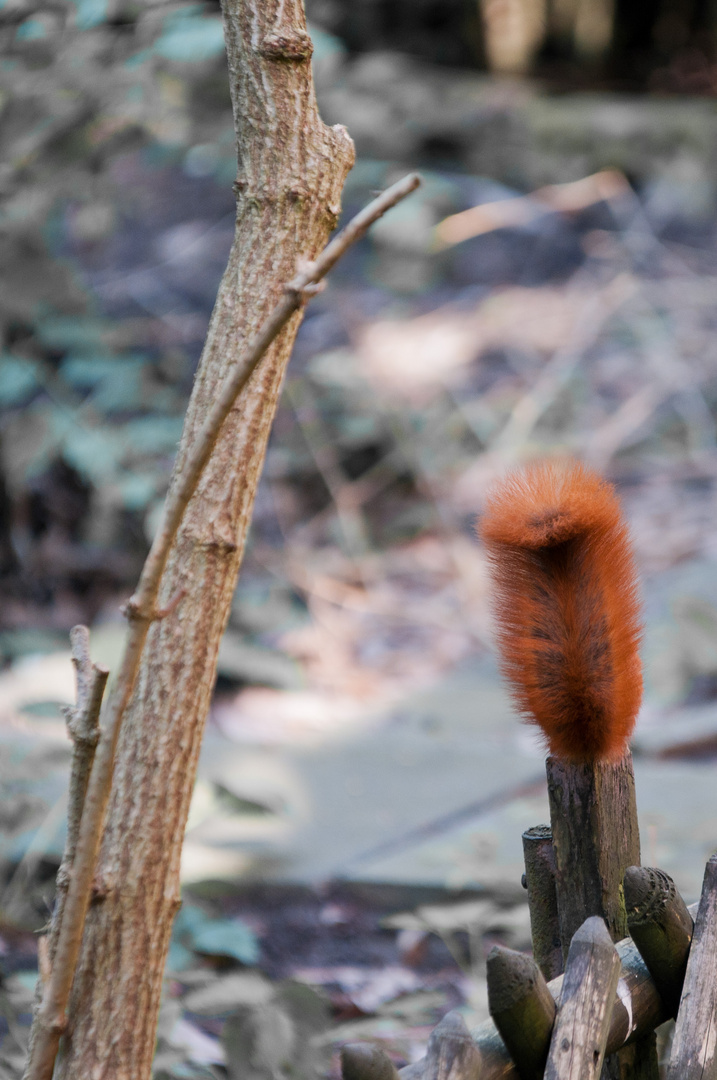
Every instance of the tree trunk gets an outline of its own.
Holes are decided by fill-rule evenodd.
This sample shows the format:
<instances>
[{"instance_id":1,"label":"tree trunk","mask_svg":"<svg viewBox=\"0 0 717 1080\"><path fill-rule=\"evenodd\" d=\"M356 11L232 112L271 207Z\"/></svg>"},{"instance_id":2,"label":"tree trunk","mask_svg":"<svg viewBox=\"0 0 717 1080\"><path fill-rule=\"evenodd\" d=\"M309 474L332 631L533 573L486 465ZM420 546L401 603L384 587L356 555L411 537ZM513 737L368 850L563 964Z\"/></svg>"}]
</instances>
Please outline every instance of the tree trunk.
<instances>
[{"instance_id":1,"label":"tree trunk","mask_svg":"<svg viewBox=\"0 0 717 1080\"><path fill-rule=\"evenodd\" d=\"M180 853L202 736L214 680L218 647L227 620L275 406L299 322L298 314L272 345L226 424L198 491L189 506L163 580L160 603L185 590L175 611L150 629L135 691L122 728L108 819L99 862L95 901L90 909L70 1005L70 1023L56 1071L56 1080L145 1080L150 1076L164 967L173 917L179 902ZM222 380L295 273L298 256L315 257L336 225L344 179L353 162L353 145L343 127L326 128L317 114L310 65L311 48L301 0L225 0L224 19L239 162L237 223L234 243L218 295L187 415L174 474L175 479Z\"/></svg>"}]
</instances>

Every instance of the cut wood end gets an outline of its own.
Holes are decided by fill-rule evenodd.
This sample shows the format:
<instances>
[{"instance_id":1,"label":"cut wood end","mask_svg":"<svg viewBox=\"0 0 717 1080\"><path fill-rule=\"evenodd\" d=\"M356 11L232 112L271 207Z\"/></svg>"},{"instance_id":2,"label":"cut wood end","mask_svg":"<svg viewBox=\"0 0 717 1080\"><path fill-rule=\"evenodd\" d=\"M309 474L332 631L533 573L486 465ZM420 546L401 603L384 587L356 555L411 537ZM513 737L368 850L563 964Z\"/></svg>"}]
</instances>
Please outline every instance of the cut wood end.
<instances>
[{"instance_id":1,"label":"cut wood end","mask_svg":"<svg viewBox=\"0 0 717 1080\"><path fill-rule=\"evenodd\" d=\"M341 1050L340 1055L343 1080L397 1080L398 1074L395 1066L386 1053L379 1047L361 1043L346 1044Z\"/></svg>"},{"instance_id":2,"label":"cut wood end","mask_svg":"<svg viewBox=\"0 0 717 1080\"><path fill-rule=\"evenodd\" d=\"M522 837L527 840L552 840L552 826L545 824L541 824L529 828L523 832Z\"/></svg>"},{"instance_id":3,"label":"cut wood end","mask_svg":"<svg viewBox=\"0 0 717 1080\"><path fill-rule=\"evenodd\" d=\"M660 915L669 903L677 903L681 909L686 909L672 878L662 870L651 867L630 866L625 872L623 886L628 922L633 925L645 921L649 921Z\"/></svg>"},{"instance_id":4,"label":"cut wood end","mask_svg":"<svg viewBox=\"0 0 717 1080\"><path fill-rule=\"evenodd\" d=\"M653 891L653 885L648 869L640 866L631 866L626 869L623 880L623 885L626 907L630 909L640 909Z\"/></svg>"},{"instance_id":5,"label":"cut wood end","mask_svg":"<svg viewBox=\"0 0 717 1080\"><path fill-rule=\"evenodd\" d=\"M535 961L527 954L496 945L491 950L487 958L488 1001L491 1014L504 1012L512 1007L529 994L542 975Z\"/></svg>"}]
</instances>

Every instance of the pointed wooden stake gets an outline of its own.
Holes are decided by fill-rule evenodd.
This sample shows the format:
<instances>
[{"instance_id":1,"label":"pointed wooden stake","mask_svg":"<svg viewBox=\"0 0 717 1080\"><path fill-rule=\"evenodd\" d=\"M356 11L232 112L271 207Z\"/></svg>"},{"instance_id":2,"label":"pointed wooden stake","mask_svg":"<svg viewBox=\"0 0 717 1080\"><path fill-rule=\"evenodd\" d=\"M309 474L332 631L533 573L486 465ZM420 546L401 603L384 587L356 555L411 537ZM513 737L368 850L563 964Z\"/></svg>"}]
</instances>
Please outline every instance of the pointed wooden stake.
<instances>
[{"instance_id":1,"label":"pointed wooden stake","mask_svg":"<svg viewBox=\"0 0 717 1080\"><path fill-rule=\"evenodd\" d=\"M714 1080L717 1076L717 854L707 862L703 885L676 1023L667 1080Z\"/></svg>"},{"instance_id":2,"label":"pointed wooden stake","mask_svg":"<svg viewBox=\"0 0 717 1080\"><path fill-rule=\"evenodd\" d=\"M587 919L574 936L569 950L559 1006L550 1046L544 1080L595 1080L599 1077L605 1053L620 972L620 958L603 921L598 915Z\"/></svg>"},{"instance_id":3,"label":"pointed wooden stake","mask_svg":"<svg viewBox=\"0 0 717 1080\"><path fill-rule=\"evenodd\" d=\"M481 1073L481 1055L460 1013L453 1011L447 1014L434 1030L429 1040L425 1063L424 1080L478 1080Z\"/></svg>"},{"instance_id":4,"label":"pointed wooden stake","mask_svg":"<svg viewBox=\"0 0 717 1080\"><path fill-rule=\"evenodd\" d=\"M624 891L628 925L632 937L653 978L667 1009L675 1016L679 1004L693 932L694 922L672 879L660 869L633 866L627 869L624 879Z\"/></svg>"},{"instance_id":5,"label":"pointed wooden stake","mask_svg":"<svg viewBox=\"0 0 717 1080\"><path fill-rule=\"evenodd\" d=\"M488 1000L490 1012L522 1080L542 1080L556 1013L556 1005L544 977L535 961L528 955L495 945L487 959Z\"/></svg>"},{"instance_id":6,"label":"pointed wooden stake","mask_svg":"<svg viewBox=\"0 0 717 1080\"><path fill-rule=\"evenodd\" d=\"M372 1045L359 1043L345 1045L341 1050L340 1056L343 1080L398 1080L398 1072L388 1055L379 1047Z\"/></svg>"}]
</instances>

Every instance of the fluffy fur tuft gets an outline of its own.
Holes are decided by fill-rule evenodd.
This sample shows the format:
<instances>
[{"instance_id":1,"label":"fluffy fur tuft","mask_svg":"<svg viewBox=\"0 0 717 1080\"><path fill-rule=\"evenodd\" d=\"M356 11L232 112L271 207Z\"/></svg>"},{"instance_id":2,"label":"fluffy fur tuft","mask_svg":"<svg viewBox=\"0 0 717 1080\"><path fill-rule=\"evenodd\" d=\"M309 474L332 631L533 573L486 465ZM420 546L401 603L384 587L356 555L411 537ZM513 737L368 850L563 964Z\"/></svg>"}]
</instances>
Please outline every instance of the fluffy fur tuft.
<instances>
[{"instance_id":1,"label":"fluffy fur tuft","mask_svg":"<svg viewBox=\"0 0 717 1080\"><path fill-rule=\"evenodd\" d=\"M488 551L495 591L494 604L502 668L512 687L514 699L525 719L541 726L551 753L563 759L579 762L619 759L624 753L641 702L642 680L639 653L641 622L634 564L628 534L613 487L595 473L578 463L537 464L511 476L490 495L478 531Z\"/></svg>"}]
</instances>

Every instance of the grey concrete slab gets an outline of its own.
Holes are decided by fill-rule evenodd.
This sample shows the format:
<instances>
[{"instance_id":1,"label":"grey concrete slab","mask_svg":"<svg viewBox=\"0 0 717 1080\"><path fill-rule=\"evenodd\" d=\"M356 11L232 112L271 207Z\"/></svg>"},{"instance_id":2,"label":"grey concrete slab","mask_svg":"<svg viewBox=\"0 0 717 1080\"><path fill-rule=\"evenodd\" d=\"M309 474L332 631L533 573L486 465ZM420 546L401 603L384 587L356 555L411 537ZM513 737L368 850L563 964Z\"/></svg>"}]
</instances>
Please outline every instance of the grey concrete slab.
<instances>
[{"instance_id":1,"label":"grey concrete slab","mask_svg":"<svg viewBox=\"0 0 717 1080\"><path fill-rule=\"evenodd\" d=\"M542 750L530 729L518 721L494 670L482 665L464 669L392 710L379 725L355 729L351 735L323 745L275 748L263 751L279 770L276 790L290 797L274 823L255 824L252 838L238 819L227 822L224 842L254 854L248 873L278 879L306 882L334 877L449 887L516 887L522 873L522 830L549 819ZM698 896L705 860L717 846L717 766L709 762L663 761L636 756L635 770L644 863L660 866L672 875L688 900ZM266 767L252 755L257 752L210 735L203 755L201 776L221 782L238 794L246 790L240 771L255 775ZM638 725L636 746L665 742L665 723L677 733L709 727L709 708L651 727ZM201 832L207 844L221 842L216 820L209 819Z\"/></svg>"},{"instance_id":2,"label":"grey concrete slab","mask_svg":"<svg viewBox=\"0 0 717 1080\"><path fill-rule=\"evenodd\" d=\"M305 882L338 876L365 876L364 867L393 855L411 863L410 852L433 838L445 836L468 818L476 817L542 779L542 755L535 741L515 717L494 669L483 664L457 672L436 686L409 699L391 711L380 724L355 729L350 736L318 746L273 748L272 753L292 780L287 785L294 793L294 810L287 814L283 835L279 830L264 848L264 855L273 854L271 874ZM199 773L241 794L236 772L250 750L208 736ZM208 821L204 832L209 842L211 825ZM434 883L440 875L434 872L426 880Z\"/></svg>"},{"instance_id":3,"label":"grey concrete slab","mask_svg":"<svg viewBox=\"0 0 717 1080\"><path fill-rule=\"evenodd\" d=\"M473 887L515 886L523 871L521 834L528 827L549 821L547 790L544 785L536 785L537 790L525 793L483 813L478 814L441 834L384 857L378 857L353 868L353 876L365 880L389 880L415 884L442 883L452 888ZM643 863L660 867L672 876L687 902L698 900L706 861L717 848L717 766L713 763L638 760L635 764L636 791Z\"/></svg>"}]
</instances>

